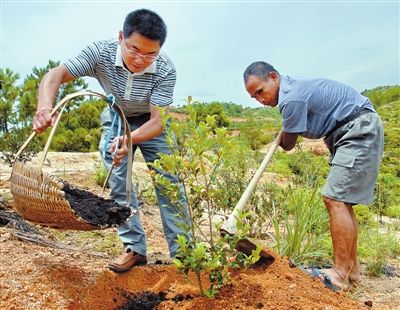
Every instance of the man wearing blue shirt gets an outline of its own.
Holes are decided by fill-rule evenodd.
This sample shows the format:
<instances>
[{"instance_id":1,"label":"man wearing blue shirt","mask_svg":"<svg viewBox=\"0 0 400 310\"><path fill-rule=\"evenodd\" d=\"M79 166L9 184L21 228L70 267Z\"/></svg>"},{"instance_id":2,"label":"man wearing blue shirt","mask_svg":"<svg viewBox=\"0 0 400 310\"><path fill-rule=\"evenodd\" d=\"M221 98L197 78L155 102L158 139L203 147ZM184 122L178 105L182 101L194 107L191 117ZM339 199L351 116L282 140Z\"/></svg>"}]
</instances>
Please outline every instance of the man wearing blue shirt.
<instances>
[{"instance_id":1,"label":"man wearing blue shirt","mask_svg":"<svg viewBox=\"0 0 400 310\"><path fill-rule=\"evenodd\" d=\"M330 164L331 168L325 184L322 190L323 199L329 214L330 229L334 252L334 267L313 274L324 280L325 285L335 290L348 290L350 281L357 281L361 277L357 257L358 224L352 206L358 204L368 204L372 202L374 186L378 175L383 149L383 127L379 116L375 111L369 99L361 95L354 89L341 83L327 79L305 78L298 78L282 75L270 64L263 62L254 62L244 71L244 81L247 92L263 105L273 107L277 106L282 116L282 129L283 133L280 145L284 150L289 151L294 147L298 136L314 139L323 138L331 154Z\"/></svg>"}]
</instances>

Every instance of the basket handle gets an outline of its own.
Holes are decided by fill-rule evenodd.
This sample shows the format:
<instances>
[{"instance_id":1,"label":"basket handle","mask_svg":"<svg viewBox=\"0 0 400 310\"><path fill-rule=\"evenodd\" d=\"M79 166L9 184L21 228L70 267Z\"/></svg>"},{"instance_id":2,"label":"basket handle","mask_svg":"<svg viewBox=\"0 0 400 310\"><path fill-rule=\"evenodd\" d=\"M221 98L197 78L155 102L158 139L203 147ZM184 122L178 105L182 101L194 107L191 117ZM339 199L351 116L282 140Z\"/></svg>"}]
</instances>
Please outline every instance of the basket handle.
<instances>
[{"instance_id":1,"label":"basket handle","mask_svg":"<svg viewBox=\"0 0 400 310\"><path fill-rule=\"evenodd\" d=\"M130 134L130 127L128 122L123 111L119 105L114 102L110 105L109 99L104 95L100 93L92 91L79 91L66 96L54 106L50 113L52 117L58 110L60 110L59 114L57 118L46 143L40 163L39 169L41 172L44 161L46 157L53 137L58 124L61 118L61 116L68 102L73 99L77 97L84 96L95 96L99 97L108 102L111 107L114 108L123 121L125 133L129 138ZM132 140L127 138L128 156L127 171L126 194L126 203L128 207L131 199L132 181L132 160L133 156L132 147ZM20 148L15 156L15 162L23 151L28 145L37 133L33 131L24 144ZM110 172L111 174L112 166Z\"/></svg>"},{"instance_id":2,"label":"basket handle","mask_svg":"<svg viewBox=\"0 0 400 310\"><path fill-rule=\"evenodd\" d=\"M42 154L39 166L39 170L41 171L51 143L53 137L59 122L61 118L62 113L63 113L65 108L67 105L68 101L66 101L61 107L60 105L60 110L56 120L52 128L48 138L46 142L44 150ZM52 111L51 116L53 116L55 112Z\"/></svg>"},{"instance_id":3,"label":"basket handle","mask_svg":"<svg viewBox=\"0 0 400 310\"><path fill-rule=\"evenodd\" d=\"M52 116L56 113L58 109L64 105L70 100L77 97L87 95L93 95L98 96L106 100L108 99L103 95L102 94L89 91L79 91L81 92L76 92L68 95L66 96L53 107L50 113L51 117ZM16 154L15 156L15 160L19 159L18 158L28 145L31 141L36 135L37 134L34 130L25 142L20 148Z\"/></svg>"}]
</instances>

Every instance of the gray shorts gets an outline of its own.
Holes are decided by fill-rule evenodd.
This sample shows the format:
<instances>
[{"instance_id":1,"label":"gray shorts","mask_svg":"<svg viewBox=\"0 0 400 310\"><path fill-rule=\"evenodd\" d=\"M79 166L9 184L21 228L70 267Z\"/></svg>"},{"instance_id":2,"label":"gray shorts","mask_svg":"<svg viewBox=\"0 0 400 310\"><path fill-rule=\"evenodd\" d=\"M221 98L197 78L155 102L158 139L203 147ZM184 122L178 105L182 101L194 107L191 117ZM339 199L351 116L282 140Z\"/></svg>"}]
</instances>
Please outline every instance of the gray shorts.
<instances>
[{"instance_id":1,"label":"gray shorts","mask_svg":"<svg viewBox=\"0 0 400 310\"><path fill-rule=\"evenodd\" d=\"M383 126L380 118L377 113L369 113L361 115L335 131L329 136L324 139L325 144L327 145L331 153L330 163L331 168L325 184L322 190L322 195L333 199L351 204L368 204L372 202L373 198L373 191L377 178L382 157L384 141L384 137Z\"/></svg>"}]
</instances>

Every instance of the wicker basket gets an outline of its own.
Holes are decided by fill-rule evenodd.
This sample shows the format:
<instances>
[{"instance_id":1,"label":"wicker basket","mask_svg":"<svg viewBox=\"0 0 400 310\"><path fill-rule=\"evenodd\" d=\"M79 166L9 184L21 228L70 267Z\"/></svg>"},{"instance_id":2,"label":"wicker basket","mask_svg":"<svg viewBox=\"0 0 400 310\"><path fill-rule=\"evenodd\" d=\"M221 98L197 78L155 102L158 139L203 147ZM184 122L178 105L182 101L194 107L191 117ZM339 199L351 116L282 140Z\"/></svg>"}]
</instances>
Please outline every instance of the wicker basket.
<instances>
[{"instance_id":1,"label":"wicker basket","mask_svg":"<svg viewBox=\"0 0 400 310\"><path fill-rule=\"evenodd\" d=\"M30 167L23 162L18 160L20 155L36 134L34 131L17 153L15 162L13 164L10 187L14 202L14 208L23 218L41 225L62 229L83 230L103 229L111 225L101 225L87 222L76 212L72 209L69 202L65 197L65 193L63 189L64 184L59 180L43 172L42 167L46 157L54 133L65 107L71 99L82 96L96 96L109 101L109 99L103 95L95 92L87 91L82 91L67 96L54 107L51 113L53 116L58 110L59 114L48 138L39 166L40 167ZM129 198L131 197L132 149L132 144L130 139L128 139L128 155L127 192L127 207L129 204ZM129 125L120 107L116 104L112 102L112 107L116 110L123 121L126 134L129 134ZM112 167L109 172L109 177L112 171Z\"/></svg>"}]
</instances>

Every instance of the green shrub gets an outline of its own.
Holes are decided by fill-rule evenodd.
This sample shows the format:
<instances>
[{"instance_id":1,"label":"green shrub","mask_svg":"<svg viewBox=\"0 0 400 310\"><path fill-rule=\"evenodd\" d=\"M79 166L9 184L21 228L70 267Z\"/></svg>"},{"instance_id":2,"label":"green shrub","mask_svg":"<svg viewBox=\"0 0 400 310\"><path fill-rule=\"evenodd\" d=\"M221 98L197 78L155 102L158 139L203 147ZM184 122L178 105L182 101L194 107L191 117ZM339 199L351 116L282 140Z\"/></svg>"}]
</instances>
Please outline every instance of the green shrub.
<instances>
[{"instance_id":1,"label":"green shrub","mask_svg":"<svg viewBox=\"0 0 400 310\"><path fill-rule=\"evenodd\" d=\"M296 151L291 153L283 152L279 152L275 153L274 158L270 167L269 171L281 174L285 176L291 176L293 183L299 186L314 187L322 185L329 171L328 160L324 157L315 155L309 151L302 151L300 147L296 145Z\"/></svg>"},{"instance_id":2,"label":"green shrub","mask_svg":"<svg viewBox=\"0 0 400 310\"><path fill-rule=\"evenodd\" d=\"M103 186L105 181L108 174L107 170L106 169L103 164L104 163L99 162L99 163L95 165L95 173L93 177L93 179L97 185L102 186Z\"/></svg>"},{"instance_id":3,"label":"green shrub","mask_svg":"<svg viewBox=\"0 0 400 310\"><path fill-rule=\"evenodd\" d=\"M7 133L0 133L0 159L11 166L14 161L16 154L20 148L27 139L31 132L31 128L13 128ZM19 160L28 161L32 159L41 149L40 143L38 139L33 139L31 143L27 147L21 155L20 154Z\"/></svg>"},{"instance_id":4,"label":"green shrub","mask_svg":"<svg viewBox=\"0 0 400 310\"><path fill-rule=\"evenodd\" d=\"M374 200L371 206L372 210L381 217L381 216L386 214L389 207L395 204L398 198L396 194L397 191L395 189L398 185L398 178L392 175L386 174L381 174L378 176L378 180L375 186L374 193Z\"/></svg>"},{"instance_id":5,"label":"green shrub","mask_svg":"<svg viewBox=\"0 0 400 310\"><path fill-rule=\"evenodd\" d=\"M253 121L254 120L250 120L241 125L240 132L240 137L250 148L254 150L258 150L274 140L274 136L275 132L271 130L267 130L265 124L261 126L257 126L257 122Z\"/></svg>"},{"instance_id":6,"label":"green shrub","mask_svg":"<svg viewBox=\"0 0 400 310\"><path fill-rule=\"evenodd\" d=\"M188 205L189 214L191 222L181 225L192 238L188 239L179 235L177 241L179 245L176 258L174 262L178 269L186 275L191 271L195 273L199 285L200 293L210 297L215 296L230 274L229 267L235 267L233 262L228 259L235 254L234 245L238 239L248 234L249 226L245 224L238 228L235 236L226 235L221 238L220 231L220 223L215 225L213 221L220 211L233 206L226 205L236 202L237 192L229 199L224 195L233 193L225 190L230 185L223 180L228 170L239 177L243 177L246 158L249 154L236 146L235 140L229 138L227 129L215 127L217 116L206 116L205 122L197 123L197 114L194 106L188 106L189 120L183 123L172 122L169 128L168 141L172 150L171 154L160 154L160 158L152 164L155 169L168 172L178 177L185 191ZM178 209L177 216L182 216L182 199L178 184L172 183L162 175L153 173L152 176L155 184L160 187ZM259 259L260 247L244 260L253 262ZM210 281L210 286L204 289L201 279L201 273L207 273ZM239 189L244 185L239 183L234 186ZM177 138L176 144L172 136Z\"/></svg>"},{"instance_id":7,"label":"green shrub","mask_svg":"<svg viewBox=\"0 0 400 310\"><path fill-rule=\"evenodd\" d=\"M400 219L400 205L394 205L389 207L386 213L386 215L393 218L397 218Z\"/></svg>"},{"instance_id":8,"label":"green shrub","mask_svg":"<svg viewBox=\"0 0 400 310\"><path fill-rule=\"evenodd\" d=\"M328 166L327 159L323 157L314 155L311 151L303 151L298 144L295 152L288 154L288 165L292 172L293 178L293 182L302 186L311 187L321 186L323 182L328 173Z\"/></svg>"},{"instance_id":9,"label":"green shrub","mask_svg":"<svg viewBox=\"0 0 400 310\"><path fill-rule=\"evenodd\" d=\"M371 258L367 258L366 263L366 269L367 273L369 276L378 277L382 276L383 274L384 269L387 264L387 260L385 257L381 256L375 256Z\"/></svg>"},{"instance_id":10,"label":"green shrub","mask_svg":"<svg viewBox=\"0 0 400 310\"><path fill-rule=\"evenodd\" d=\"M317 193L317 189L312 189L294 188L288 187L285 192L285 198L281 201L271 201L270 203L275 204L273 208L269 207L267 208L272 209L271 220L274 224L276 248L281 255L287 256L298 263L305 262L312 263L322 258L326 258L328 254L324 245L329 229L327 214L321 198Z\"/></svg>"},{"instance_id":11,"label":"green shrub","mask_svg":"<svg viewBox=\"0 0 400 310\"><path fill-rule=\"evenodd\" d=\"M215 121L212 126L212 130L219 127L229 127L229 119L228 119L223 106L221 103L217 102L205 103L195 102L190 105L191 109L195 111L196 115L195 119L197 125L201 122L206 122L206 118L209 116L215 116ZM189 106L185 109L188 110Z\"/></svg>"},{"instance_id":12,"label":"green shrub","mask_svg":"<svg viewBox=\"0 0 400 310\"><path fill-rule=\"evenodd\" d=\"M383 86L377 87L369 90L365 90L361 93L365 96L369 97L375 107L379 107L385 104L385 103L400 100L400 86L396 85L398 86Z\"/></svg>"},{"instance_id":13,"label":"green shrub","mask_svg":"<svg viewBox=\"0 0 400 310\"><path fill-rule=\"evenodd\" d=\"M399 238L394 231L389 229L385 232L380 231L379 227L372 229L368 228L360 229L358 254L361 260L367 263L367 272L372 276L380 276L383 274L385 266L388 264L389 258L393 258L400 254L400 245Z\"/></svg>"},{"instance_id":14,"label":"green shrub","mask_svg":"<svg viewBox=\"0 0 400 310\"><path fill-rule=\"evenodd\" d=\"M271 163L268 170L286 177L286 176L290 176L292 175L292 171L289 166L288 161L289 163L289 156L286 152L282 152L278 149L275 153L271 161Z\"/></svg>"},{"instance_id":15,"label":"green shrub","mask_svg":"<svg viewBox=\"0 0 400 310\"><path fill-rule=\"evenodd\" d=\"M374 220L374 213L370 210L368 206L362 205L357 205L352 207L356 215L358 223L362 225L371 226L375 226L373 225L377 224Z\"/></svg>"},{"instance_id":16,"label":"green shrub","mask_svg":"<svg viewBox=\"0 0 400 310\"><path fill-rule=\"evenodd\" d=\"M219 196L220 202L220 207L225 213L229 213L236 205L246 188L251 179L252 176L249 172L250 169L257 165L256 157L254 152L246 146L240 143L237 143L235 148L231 148L229 156L224 156L224 159L219 168L218 175L215 180L218 185L217 186L221 191L221 195Z\"/></svg>"}]
</instances>

